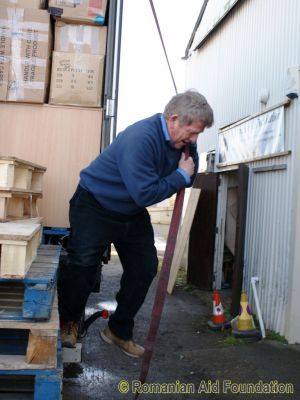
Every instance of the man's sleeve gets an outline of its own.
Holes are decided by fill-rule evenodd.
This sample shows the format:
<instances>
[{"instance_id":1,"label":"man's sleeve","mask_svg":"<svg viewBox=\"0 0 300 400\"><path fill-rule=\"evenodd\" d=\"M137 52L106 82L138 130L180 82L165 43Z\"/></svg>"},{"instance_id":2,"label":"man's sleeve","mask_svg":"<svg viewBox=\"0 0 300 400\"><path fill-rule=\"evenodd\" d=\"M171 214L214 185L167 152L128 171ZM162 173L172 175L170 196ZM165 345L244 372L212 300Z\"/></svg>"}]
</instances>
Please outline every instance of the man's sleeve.
<instances>
[{"instance_id":1,"label":"man's sleeve","mask_svg":"<svg viewBox=\"0 0 300 400\"><path fill-rule=\"evenodd\" d=\"M186 185L185 179L181 173L175 170L168 176L161 178L159 174L159 167L160 163L157 149L153 140L147 135L141 135L140 141L133 143L129 140L123 140L119 149L117 156L117 163L124 183L130 195L139 207L144 207L155 204L165 199L170 197Z\"/></svg>"}]
</instances>

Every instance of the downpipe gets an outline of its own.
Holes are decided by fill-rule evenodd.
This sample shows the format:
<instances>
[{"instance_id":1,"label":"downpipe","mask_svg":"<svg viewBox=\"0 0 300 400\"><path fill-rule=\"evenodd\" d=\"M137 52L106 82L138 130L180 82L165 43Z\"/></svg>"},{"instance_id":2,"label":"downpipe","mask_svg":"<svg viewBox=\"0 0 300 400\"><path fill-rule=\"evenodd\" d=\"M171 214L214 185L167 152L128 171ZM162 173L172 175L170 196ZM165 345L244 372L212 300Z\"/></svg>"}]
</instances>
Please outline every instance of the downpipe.
<instances>
[{"instance_id":1,"label":"downpipe","mask_svg":"<svg viewBox=\"0 0 300 400\"><path fill-rule=\"evenodd\" d=\"M256 288L256 283L259 282L259 278L257 277L252 277L251 280L251 284L253 291L256 307L261 333L263 339L267 337L266 336L264 324L262 317L259 301Z\"/></svg>"}]
</instances>

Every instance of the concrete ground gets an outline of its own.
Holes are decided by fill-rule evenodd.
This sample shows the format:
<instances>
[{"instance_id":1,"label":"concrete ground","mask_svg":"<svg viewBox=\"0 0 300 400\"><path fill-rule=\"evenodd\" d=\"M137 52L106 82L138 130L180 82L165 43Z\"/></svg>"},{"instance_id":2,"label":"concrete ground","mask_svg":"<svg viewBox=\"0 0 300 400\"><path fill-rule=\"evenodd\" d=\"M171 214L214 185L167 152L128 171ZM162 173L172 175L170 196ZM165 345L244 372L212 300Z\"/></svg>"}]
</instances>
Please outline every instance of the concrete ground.
<instances>
[{"instance_id":1,"label":"concrete ground","mask_svg":"<svg viewBox=\"0 0 300 400\"><path fill-rule=\"evenodd\" d=\"M267 340L249 343L232 339L230 331L218 332L211 331L206 324L211 317L212 307L212 293L189 288L183 284L179 284L172 295L167 297L149 373L143 394L138 397L142 400L205 399L247 400L258 399L279 400L300 399L300 345L288 345L272 340ZM99 337L99 332L107 323L103 320L98 320L90 326L87 336L82 339L82 362L78 364L64 364L63 400L111 400L134 399L132 392L140 374L141 360L128 357L117 348L104 343ZM87 314L91 314L104 307L112 310L115 306L115 295L118 289L122 270L118 258L114 255L111 261L103 269L103 279L100 293L93 293L88 301ZM157 280L152 285L146 300L136 319L135 339L143 345L147 334ZM225 308L229 291L223 291L220 297ZM283 394L275 394L280 389Z\"/></svg>"}]
</instances>

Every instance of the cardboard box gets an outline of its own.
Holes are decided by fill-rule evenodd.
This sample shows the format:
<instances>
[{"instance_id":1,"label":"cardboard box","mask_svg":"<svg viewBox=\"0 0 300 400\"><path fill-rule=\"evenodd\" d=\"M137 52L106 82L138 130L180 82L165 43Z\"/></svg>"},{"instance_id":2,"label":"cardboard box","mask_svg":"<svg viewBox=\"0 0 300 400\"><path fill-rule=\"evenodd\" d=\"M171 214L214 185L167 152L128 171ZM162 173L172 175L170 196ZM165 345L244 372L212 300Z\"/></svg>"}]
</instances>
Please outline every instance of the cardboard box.
<instances>
[{"instance_id":1,"label":"cardboard box","mask_svg":"<svg viewBox=\"0 0 300 400\"><path fill-rule=\"evenodd\" d=\"M103 77L104 62L105 56L85 54L83 53L74 53L58 52L54 51L52 58L52 69L49 104L68 105L95 107L100 107L102 95Z\"/></svg>"},{"instance_id":2,"label":"cardboard box","mask_svg":"<svg viewBox=\"0 0 300 400\"><path fill-rule=\"evenodd\" d=\"M56 21L55 26L55 37L54 50L61 52L83 53L97 55L106 55L106 49L107 27L94 26L90 25L83 25L67 24L61 21Z\"/></svg>"},{"instance_id":3,"label":"cardboard box","mask_svg":"<svg viewBox=\"0 0 300 400\"><path fill-rule=\"evenodd\" d=\"M0 6L3 7L13 7L13 8L17 7L22 8L41 9L45 9L46 3L46 1L44 0L0 0Z\"/></svg>"},{"instance_id":4,"label":"cardboard box","mask_svg":"<svg viewBox=\"0 0 300 400\"><path fill-rule=\"evenodd\" d=\"M0 54L4 54L4 58L0 57L0 100L7 101L29 102L42 103L45 101L49 79L49 71L52 40L50 25L50 16L46 10L42 10L15 8L5 8L0 7Z\"/></svg>"},{"instance_id":5,"label":"cardboard box","mask_svg":"<svg viewBox=\"0 0 300 400\"><path fill-rule=\"evenodd\" d=\"M60 17L65 20L74 21L88 22L100 25L104 24L106 10L107 4L107 0L49 0L49 7L53 15Z\"/></svg>"}]
</instances>

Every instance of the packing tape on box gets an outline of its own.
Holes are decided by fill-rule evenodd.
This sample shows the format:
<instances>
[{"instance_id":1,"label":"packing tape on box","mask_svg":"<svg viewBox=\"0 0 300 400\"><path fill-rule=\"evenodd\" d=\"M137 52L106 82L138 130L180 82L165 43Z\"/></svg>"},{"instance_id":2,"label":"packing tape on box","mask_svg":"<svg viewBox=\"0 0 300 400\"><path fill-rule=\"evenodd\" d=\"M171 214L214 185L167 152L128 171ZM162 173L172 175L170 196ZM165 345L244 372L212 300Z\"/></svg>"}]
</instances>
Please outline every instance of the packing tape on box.
<instances>
[{"instance_id":1,"label":"packing tape on box","mask_svg":"<svg viewBox=\"0 0 300 400\"><path fill-rule=\"evenodd\" d=\"M24 9L15 9L7 9L8 13L8 19L0 19L0 37L2 36L6 37L19 36L20 39L24 39L24 35L26 39L32 35L38 35L38 41L48 42L48 37L49 25L45 23L29 21L23 21L23 14L18 11L24 11ZM42 34L41 32L46 32L46 34Z\"/></svg>"},{"instance_id":2,"label":"packing tape on box","mask_svg":"<svg viewBox=\"0 0 300 400\"><path fill-rule=\"evenodd\" d=\"M44 87L45 83L43 82L31 82L20 80L10 80L8 83L8 87L7 100L10 101L16 101L20 99L24 98L24 91L25 89L40 90L44 90Z\"/></svg>"},{"instance_id":3,"label":"packing tape on box","mask_svg":"<svg viewBox=\"0 0 300 400\"><path fill-rule=\"evenodd\" d=\"M40 90L44 90L45 86L45 82L41 81L33 81L36 77L37 72L36 71L37 68L46 66L46 60L37 58L29 58L29 59L18 57L12 56L10 62L10 68L9 72L8 85L7 100L12 101L16 101L25 98L25 89ZM23 68L24 64L26 66Z\"/></svg>"},{"instance_id":4,"label":"packing tape on box","mask_svg":"<svg viewBox=\"0 0 300 400\"><path fill-rule=\"evenodd\" d=\"M68 52L70 43L74 45L75 48L78 53L83 45L91 45L91 47L97 46L98 36L97 32L95 31L95 27L84 25L67 25L60 27L62 33L60 36L60 45L61 51L65 51Z\"/></svg>"},{"instance_id":5,"label":"packing tape on box","mask_svg":"<svg viewBox=\"0 0 300 400\"><path fill-rule=\"evenodd\" d=\"M2 65L7 62L8 64L10 61L10 56L4 55L0 55L0 66L2 63Z\"/></svg>"}]
</instances>

